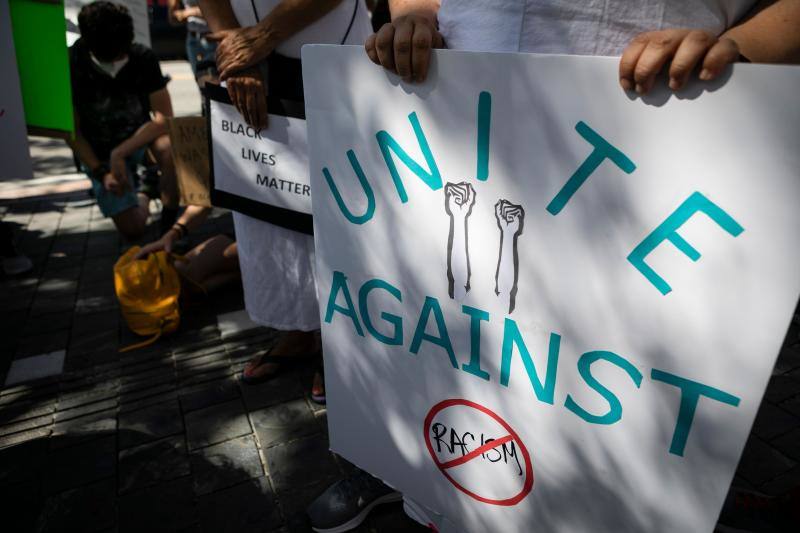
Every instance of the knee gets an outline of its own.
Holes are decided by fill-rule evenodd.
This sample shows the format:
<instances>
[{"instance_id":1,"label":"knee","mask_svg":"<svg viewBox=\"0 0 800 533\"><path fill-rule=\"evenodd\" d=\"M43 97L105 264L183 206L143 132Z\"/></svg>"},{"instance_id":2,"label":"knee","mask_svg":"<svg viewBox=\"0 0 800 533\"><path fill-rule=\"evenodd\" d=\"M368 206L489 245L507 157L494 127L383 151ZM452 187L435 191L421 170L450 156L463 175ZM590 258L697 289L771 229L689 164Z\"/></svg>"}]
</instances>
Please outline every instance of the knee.
<instances>
[{"instance_id":1,"label":"knee","mask_svg":"<svg viewBox=\"0 0 800 533\"><path fill-rule=\"evenodd\" d=\"M173 163L171 149L171 143L168 135L162 135L153 142L150 147L154 157L161 168L167 167L171 167Z\"/></svg>"},{"instance_id":2,"label":"knee","mask_svg":"<svg viewBox=\"0 0 800 533\"><path fill-rule=\"evenodd\" d=\"M113 220L120 234L127 240L133 241L141 238L145 234L146 228L147 217L140 208L132 208L114 217Z\"/></svg>"}]
</instances>

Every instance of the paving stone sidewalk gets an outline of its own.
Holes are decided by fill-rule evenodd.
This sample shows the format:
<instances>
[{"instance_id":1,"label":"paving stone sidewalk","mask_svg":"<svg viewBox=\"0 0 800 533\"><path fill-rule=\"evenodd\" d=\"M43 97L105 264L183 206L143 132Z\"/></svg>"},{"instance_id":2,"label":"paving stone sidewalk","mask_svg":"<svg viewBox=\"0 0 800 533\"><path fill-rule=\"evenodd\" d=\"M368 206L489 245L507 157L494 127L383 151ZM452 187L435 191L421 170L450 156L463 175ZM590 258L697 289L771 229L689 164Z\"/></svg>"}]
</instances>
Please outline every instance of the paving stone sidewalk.
<instances>
[{"instance_id":1,"label":"paving stone sidewalk","mask_svg":"<svg viewBox=\"0 0 800 533\"><path fill-rule=\"evenodd\" d=\"M244 317L241 287L236 285L209 297L195 297L183 311L180 331L144 349L120 354L118 349L139 339L129 332L120 315L113 288L112 265L125 246L86 193L0 205L3 223L13 224L20 248L36 262L33 274L0 281L0 382L5 384L11 368L20 368L19 362L34 361L33 368L56 364L55 375L4 387L0 393L0 499L3 503L3 531L210 531L310 531L304 508L328 485L349 472L353 466L328 451L326 410L308 399L313 365L292 370L261 386L242 386L237 379L246 360L274 342L275 331L256 327ZM386 506L370 517L359 531L412 531L417 528L396 505ZM185 244L190 247L213 234L233 231L230 214L218 211Z\"/></svg>"}]
</instances>

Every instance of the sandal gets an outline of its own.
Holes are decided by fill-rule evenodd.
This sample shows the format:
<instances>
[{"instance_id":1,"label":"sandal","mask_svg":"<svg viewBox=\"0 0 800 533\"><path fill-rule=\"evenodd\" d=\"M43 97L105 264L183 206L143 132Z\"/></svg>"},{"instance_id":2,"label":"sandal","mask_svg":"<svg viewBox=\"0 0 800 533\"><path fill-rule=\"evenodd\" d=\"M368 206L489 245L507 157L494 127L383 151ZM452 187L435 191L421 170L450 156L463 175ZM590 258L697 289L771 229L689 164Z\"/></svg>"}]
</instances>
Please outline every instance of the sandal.
<instances>
[{"instance_id":1,"label":"sandal","mask_svg":"<svg viewBox=\"0 0 800 533\"><path fill-rule=\"evenodd\" d=\"M254 385L263 383L275 377L284 369L295 366L308 360L309 356L305 354L279 356L270 355L273 349L269 348L265 353L258 357L248 376L248 368L249 362L245 365L240 378L241 382L248 385ZM260 374L254 371L265 365L276 365L276 369Z\"/></svg>"},{"instance_id":2,"label":"sandal","mask_svg":"<svg viewBox=\"0 0 800 533\"><path fill-rule=\"evenodd\" d=\"M326 405L326 397L324 379L324 367L321 359L314 374L311 391L311 399L316 403L322 405Z\"/></svg>"}]
</instances>

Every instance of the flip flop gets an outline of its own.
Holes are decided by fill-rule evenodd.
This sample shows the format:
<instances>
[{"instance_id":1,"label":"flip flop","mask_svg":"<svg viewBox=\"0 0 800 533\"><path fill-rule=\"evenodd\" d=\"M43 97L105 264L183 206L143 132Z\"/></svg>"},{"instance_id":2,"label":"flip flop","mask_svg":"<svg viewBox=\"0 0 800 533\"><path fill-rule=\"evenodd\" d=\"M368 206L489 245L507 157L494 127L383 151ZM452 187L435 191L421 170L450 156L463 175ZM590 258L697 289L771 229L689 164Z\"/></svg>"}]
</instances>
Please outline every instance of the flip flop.
<instances>
[{"instance_id":1,"label":"flip flop","mask_svg":"<svg viewBox=\"0 0 800 533\"><path fill-rule=\"evenodd\" d=\"M308 354L304 354L281 356L270 355L271 349L259 357L258 364L254 367L257 368L265 364L274 364L278 367L273 371L260 376L248 377L245 371L243 370L240 378L241 382L249 385L253 385L263 383L277 376L283 370L297 365L304 362L307 362L310 356Z\"/></svg>"}]
</instances>

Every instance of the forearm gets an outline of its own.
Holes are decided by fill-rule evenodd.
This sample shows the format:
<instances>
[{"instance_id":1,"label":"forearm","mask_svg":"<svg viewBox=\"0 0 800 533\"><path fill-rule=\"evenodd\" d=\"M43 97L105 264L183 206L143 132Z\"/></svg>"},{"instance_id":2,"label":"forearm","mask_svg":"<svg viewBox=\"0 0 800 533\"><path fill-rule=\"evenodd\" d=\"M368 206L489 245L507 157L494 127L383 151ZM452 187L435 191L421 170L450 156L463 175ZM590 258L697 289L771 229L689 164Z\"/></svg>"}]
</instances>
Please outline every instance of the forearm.
<instances>
[{"instance_id":1,"label":"forearm","mask_svg":"<svg viewBox=\"0 0 800 533\"><path fill-rule=\"evenodd\" d=\"M273 49L280 43L324 16L340 4L342 0L283 0L257 24Z\"/></svg>"},{"instance_id":2,"label":"forearm","mask_svg":"<svg viewBox=\"0 0 800 533\"><path fill-rule=\"evenodd\" d=\"M167 118L160 114L156 114L156 117L142 125L133 135L118 145L112 152L116 155L124 158L131 155L139 149L147 146L160 136L168 133Z\"/></svg>"},{"instance_id":3,"label":"forearm","mask_svg":"<svg viewBox=\"0 0 800 533\"><path fill-rule=\"evenodd\" d=\"M98 167L101 163L86 139L81 135L80 131L76 131L74 138L68 138L67 143L75 153L78 159L91 170L93 170Z\"/></svg>"},{"instance_id":4,"label":"forearm","mask_svg":"<svg viewBox=\"0 0 800 533\"><path fill-rule=\"evenodd\" d=\"M450 262L451 268L451 272L456 290L460 289L462 290L469 286L469 272L468 263L469 259L467 250L466 233L466 219L454 217L453 224L453 236Z\"/></svg>"},{"instance_id":5,"label":"forearm","mask_svg":"<svg viewBox=\"0 0 800 533\"><path fill-rule=\"evenodd\" d=\"M723 33L721 37L728 37L736 42L742 55L754 63L800 63L800 1L796 0L761 1L754 9L751 15L742 22Z\"/></svg>"},{"instance_id":6,"label":"forearm","mask_svg":"<svg viewBox=\"0 0 800 533\"><path fill-rule=\"evenodd\" d=\"M496 283L496 294L504 296L509 296L514 286L514 252L515 254L514 245L515 238L505 235L501 235L501 244Z\"/></svg>"},{"instance_id":7,"label":"forearm","mask_svg":"<svg viewBox=\"0 0 800 533\"><path fill-rule=\"evenodd\" d=\"M440 6L440 0L389 0L389 6L392 20L413 13L419 15L429 16L434 22Z\"/></svg>"},{"instance_id":8,"label":"forearm","mask_svg":"<svg viewBox=\"0 0 800 533\"><path fill-rule=\"evenodd\" d=\"M239 28L240 26L235 16L229 0L199 0L200 9L212 32L231 29Z\"/></svg>"},{"instance_id":9,"label":"forearm","mask_svg":"<svg viewBox=\"0 0 800 533\"><path fill-rule=\"evenodd\" d=\"M211 211L211 208L197 205L188 205L177 221L180 224L190 231L200 226L206 219Z\"/></svg>"}]
</instances>

